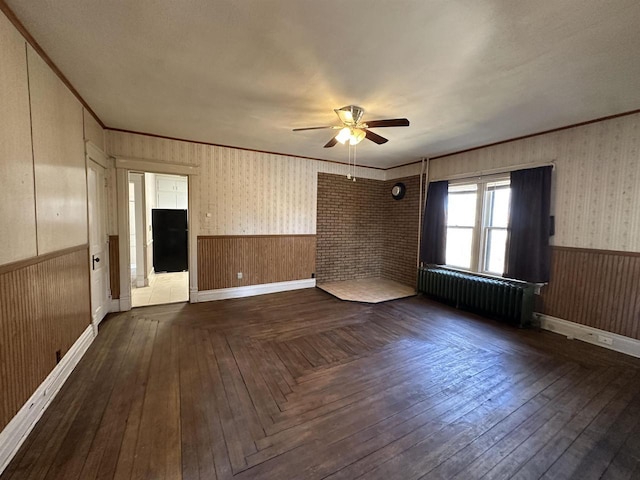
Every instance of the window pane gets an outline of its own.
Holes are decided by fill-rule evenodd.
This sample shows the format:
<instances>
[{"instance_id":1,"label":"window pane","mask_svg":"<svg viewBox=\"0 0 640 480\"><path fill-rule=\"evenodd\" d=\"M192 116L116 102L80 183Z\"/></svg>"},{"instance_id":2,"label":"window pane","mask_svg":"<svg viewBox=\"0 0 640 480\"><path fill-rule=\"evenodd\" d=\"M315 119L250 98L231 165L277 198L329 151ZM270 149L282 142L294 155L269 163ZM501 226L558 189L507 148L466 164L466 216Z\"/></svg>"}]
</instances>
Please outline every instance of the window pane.
<instances>
[{"instance_id":1,"label":"window pane","mask_svg":"<svg viewBox=\"0 0 640 480\"><path fill-rule=\"evenodd\" d=\"M489 217L489 223L487 226L501 227L506 228L508 225L510 197L510 188L500 188L487 192L487 201L489 201L491 210Z\"/></svg>"},{"instance_id":2,"label":"window pane","mask_svg":"<svg viewBox=\"0 0 640 480\"><path fill-rule=\"evenodd\" d=\"M487 238L485 264L485 271L502 275L504 269L505 253L506 248L507 230L505 229L489 229L487 232Z\"/></svg>"},{"instance_id":3,"label":"window pane","mask_svg":"<svg viewBox=\"0 0 640 480\"><path fill-rule=\"evenodd\" d=\"M449 227L447 231L446 258L446 263L447 265L470 269L471 265L471 255L472 245L473 229L469 228L453 228Z\"/></svg>"},{"instance_id":4,"label":"window pane","mask_svg":"<svg viewBox=\"0 0 640 480\"><path fill-rule=\"evenodd\" d=\"M449 192L448 198L447 217L447 225L452 226L463 226L472 227L475 225L476 205L477 193L473 192L453 193Z\"/></svg>"}]
</instances>

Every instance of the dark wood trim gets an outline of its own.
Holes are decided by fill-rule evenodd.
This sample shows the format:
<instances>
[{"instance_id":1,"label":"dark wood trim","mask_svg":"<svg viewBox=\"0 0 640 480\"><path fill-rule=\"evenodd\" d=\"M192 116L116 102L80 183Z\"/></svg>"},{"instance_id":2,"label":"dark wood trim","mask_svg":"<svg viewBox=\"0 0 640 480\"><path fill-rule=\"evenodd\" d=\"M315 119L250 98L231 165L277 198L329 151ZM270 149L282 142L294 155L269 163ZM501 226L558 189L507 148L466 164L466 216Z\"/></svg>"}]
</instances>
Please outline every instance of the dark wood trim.
<instances>
[{"instance_id":1,"label":"dark wood trim","mask_svg":"<svg viewBox=\"0 0 640 480\"><path fill-rule=\"evenodd\" d=\"M258 235L200 235L196 238L201 239L220 239L243 238L268 238L291 237L316 237L316 234L262 234Z\"/></svg>"},{"instance_id":2,"label":"dark wood trim","mask_svg":"<svg viewBox=\"0 0 640 480\"><path fill-rule=\"evenodd\" d=\"M554 128L552 129L503 140L492 143L469 148L464 150L453 152L429 158L431 160L439 159L472 151L495 146L502 144L548 134L564 130L578 127L626 116L632 115L640 113L640 109L637 109L629 111L598 118L565 126Z\"/></svg>"},{"instance_id":3,"label":"dark wood trim","mask_svg":"<svg viewBox=\"0 0 640 480\"><path fill-rule=\"evenodd\" d=\"M120 299L120 271L119 248L119 239L118 235L110 235L109 238L109 277L111 296L112 299Z\"/></svg>"},{"instance_id":4,"label":"dark wood trim","mask_svg":"<svg viewBox=\"0 0 640 480\"><path fill-rule=\"evenodd\" d=\"M2 265L0 265L0 275L4 274L30 266L75 252L89 248L89 243L80 245L40 255L26 259Z\"/></svg>"},{"instance_id":5,"label":"dark wood trim","mask_svg":"<svg viewBox=\"0 0 640 480\"><path fill-rule=\"evenodd\" d=\"M4 0L0 0L0 10L6 15L9 20L25 39L47 64L83 106L94 118L101 126L104 130L105 125L97 115L56 65L46 53L17 17Z\"/></svg>"},{"instance_id":6,"label":"dark wood trim","mask_svg":"<svg viewBox=\"0 0 640 480\"><path fill-rule=\"evenodd\" d=\"M570 251L578 253L588 253L595 254L612 255L634 257L640 257L640 252L610 250L593 249L576 247L558 246L552 246L552 249L556 250L565 251Z\"/></svg>"},{"instance_id":7,"label":"dark wood trim","mask_svg":"<svg viewBox=\"0 0 640 480\"><path fill-rule=\"evenodd\" d=\"M331 160L313 157L297 155L294 154L247 148L243 147L199 141L195 140L168 136L125 129L106 127L107 130L124 133L147 136L157 138L169 140L185 142L211 146L241 150L260 153L306 159L343 165L348 165L347 163ZM360 167L385 171L385 168L362 165L357 165Z\"/></svg>"}]
</instances>

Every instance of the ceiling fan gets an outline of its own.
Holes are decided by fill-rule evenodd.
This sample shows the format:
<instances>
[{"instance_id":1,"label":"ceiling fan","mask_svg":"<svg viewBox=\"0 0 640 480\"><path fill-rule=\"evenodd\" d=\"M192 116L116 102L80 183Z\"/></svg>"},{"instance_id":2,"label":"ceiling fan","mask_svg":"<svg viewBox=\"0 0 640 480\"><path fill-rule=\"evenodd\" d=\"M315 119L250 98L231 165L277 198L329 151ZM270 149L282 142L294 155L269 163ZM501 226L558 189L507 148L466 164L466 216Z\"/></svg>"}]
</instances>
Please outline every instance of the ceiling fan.
<instances>
[{"instance_id":1,"label":"ceiling fan","mask_svg":"<svg viewBox=\"0 0 640 480\"><path fill-rule=\"evenodd\" d=\"M340 129L339 133L332 138L324 146L324 148L329 148L334 146L339 142L343 144L348 140L350 145L356 145L365 138L370 140L379 145L388 142L387 139L369 130L371 128L394 127L402 127L410 125L409 119L403 118L389 119L361 122L365 110L360 106L350 105L334 110L343 125L297 128L292 131L314 130L323 129Z\"/></svg>"}]
</instances>

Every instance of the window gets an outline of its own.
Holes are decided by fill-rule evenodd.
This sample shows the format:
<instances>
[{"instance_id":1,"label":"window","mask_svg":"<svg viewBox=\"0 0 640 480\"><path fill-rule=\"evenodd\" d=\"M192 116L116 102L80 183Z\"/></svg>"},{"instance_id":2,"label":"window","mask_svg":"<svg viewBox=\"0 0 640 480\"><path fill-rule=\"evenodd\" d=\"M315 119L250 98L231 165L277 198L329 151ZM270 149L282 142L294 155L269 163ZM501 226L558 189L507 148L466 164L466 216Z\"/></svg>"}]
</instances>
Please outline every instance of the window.
<instances>
[{"instance_id":1,"label":"window","mask_svg":"<svg viewBox=\"0 0 640 480\"><path fill-rule=\"evenodd\" d=\"M474 183L450 184L448 191L446 265L478 272L502 275L505 261L510 195L509 178L498 178Z\"/></svg>"},{"instance_id":2,"label":"window","mask_svg":"<svg viewBox=\"0 0 640 480\"><path fill-rule=\"evenodd\" d=\"M447 225L446 264L466 269L471 269L472 264L474 237L474 232L476 224L476 214L477 210L476 206L478 189L476 184L469 184L471 185L448 186Z\"/></svg>"}]
</instances>

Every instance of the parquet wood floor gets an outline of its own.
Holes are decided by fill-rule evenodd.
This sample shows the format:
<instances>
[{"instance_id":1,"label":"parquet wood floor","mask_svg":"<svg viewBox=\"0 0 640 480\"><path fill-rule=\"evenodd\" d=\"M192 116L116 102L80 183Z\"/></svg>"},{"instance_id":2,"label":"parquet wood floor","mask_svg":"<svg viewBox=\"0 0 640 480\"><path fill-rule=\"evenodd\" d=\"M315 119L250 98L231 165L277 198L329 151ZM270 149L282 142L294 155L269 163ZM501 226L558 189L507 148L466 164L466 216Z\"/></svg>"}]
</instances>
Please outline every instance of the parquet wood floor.
<instances>
[{"instance_id":1,"label":"parquet wood floor","mask_svg":"<svg viewBox=\"0 0 640 480\"><path fill-rule=\"evenodd\" d=\"M280 294L191 305L186 304L149 307L111 316L101 326L100 334L0 480L39 479L424 479L640 478L640 361L547 332L519 330L417 297L376 305L342 302L316 288Z\"/></svg>"}]
</instances>

